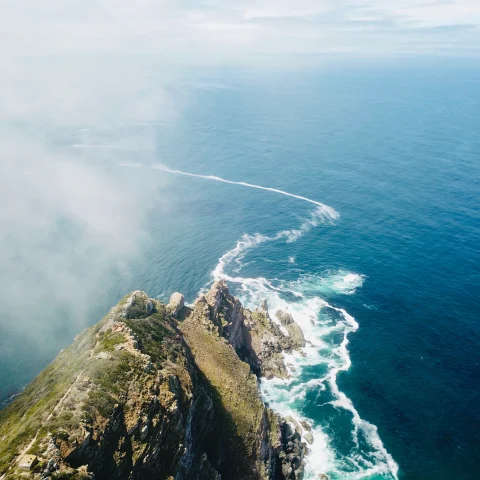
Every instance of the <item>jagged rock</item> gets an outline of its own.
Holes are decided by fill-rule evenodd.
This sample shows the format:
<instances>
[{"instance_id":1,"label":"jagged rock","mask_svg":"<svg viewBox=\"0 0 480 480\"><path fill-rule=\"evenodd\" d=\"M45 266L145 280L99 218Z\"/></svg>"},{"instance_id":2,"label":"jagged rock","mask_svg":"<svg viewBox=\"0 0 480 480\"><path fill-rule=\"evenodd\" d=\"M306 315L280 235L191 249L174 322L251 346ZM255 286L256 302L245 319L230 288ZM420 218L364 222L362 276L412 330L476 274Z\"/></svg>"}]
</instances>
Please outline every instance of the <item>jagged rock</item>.
<instances>
[{"instance_id":1,"label":"jagged rock","mask_svg":"<svg viewBox=\"0 0 480 480\"><path fill-rule=\"evenodd\" d=\"M264 312L268 313L268 303L266 299L263 299L260 306L260 309Z\"/></svg>"},{"instance_id":2,"label":"jagged rock","mask_svg":"<svg viewBox=\"0 0 480 480\"><path fill-rule=\"evenodd\" d=\"M306 343L302 330L294 320L291 314L287 312L281 310L277 310L276 316L282 325L287 331L289 336L288 347L293 350L297 350L304 347Z\"/></svg>"},{"instance_id":3,"label":"jagged rock","mask_svg":"<svg viewBox=\"0 0 480 480\"><path fill-rule=\"evenodd\" d=\"M119 309L121 317L128 319L140 318L144 318L153 314L156 310L154 302L142 291L135 291L130 294L122 304L122 302L115 308L113 314L115 314Z\"/></svg>"},{"instance_id":4,"label":"jagged rock","mask_svg":"<svg viewBox=\"0 0 480 480\"><path fill-rule=\"evenodd\" d=\"M244 309L240 302L233 296L229 292L228 287L225 281L222 280L214 283L205 297L206 301L210 307L210 319L217 328L220 335L224 336L236 351L240 354L244 347L244 340L243 329L245 318Z\"/></svg>"},{"instance_id":5,"label":"jagged rock","mask_svg":"<svg viewBox=\"0 0 480 480\"><path fill-rule=\"evenodd\" d=\"M330 480L330 477L327 475L323 473L321 473L318 475L318 479L321 480Z\"/></svg>"},{"instance_id":6,"label":"jagged rock","mask_svg":"<svg viewBox=\"0 0 480 480\"><path fill-rule=\"evenodd\" d=\"M310 444L313 444L314 440L314 438L311 432L307 432L304 436L305 440Z\"/></svg>"},{"instance_id":7,"label":"jagged rock","mask_svg":"<svg viewBox=\"0 0 480 480\"><path fill-rule=\"evenodd\" d=\"M291 324L294 323L293 317L292 317L290 313L283 311L279 309L276 313L276 317L278 318L282 325L286 326Z\"/></svg>"},{"instance_id":8,"label":"jagged rock","mask_svg":"<svg viewBox=\"0 0 480 480\"><path fill-rule=\"evenodd\" d=\"M288 478L294 479L303 478L304 472L304 464L303 459L307 452L306 444L302 443L300 434L298 430L299 426L297 422L291 417L287 417L280 422L281 440L282 449L286 452L286 455L279 456L282 466L282 472L290 472ZM295 430L293 430L290 424L295 425Z\"/></svg>"},{"instance_id":9,"label":"jagged rock","mask_svg":"<svg viewBox=\"0 0 480 480\"><path fill-rule=\"evenodd\" d=\"M302 461L302 463L296 471L295 469L295 472L296 480L303 480L305 473L305 467L303 463Z\"/></svg>"},{"instance_id":10,"label":"jagged rock","mask_svg":"<svg viewBox=\"0 0 480 480\"><path fill-rule=\"evenodd\" d=\"M174 318L178 318L178 316L180 312L184 306L184 296L180 293L176 292L171 295L169 303L167 306L167 310L171 313Z\"/></svg>"},{"instance_id":11,"label":"jagged rock","mask_svg":"<svg viewBox=\"0 0 480 480\"><path fill-rule=\"evenodd\" d=\"M78 468L84 478L100 480L149 480L153 478L195 478L199 480L241 479L262 480L297 480L303 477L304 458L307 452L306 443L302 443L302 427L293 419L294 429L262 403L257 376L288 377L282 352L300 344L293 320L288 326L289 336L270 318L266 301L261 310L249 311L230 293L226 282L215 282L210 291L187 308L180 293L173 294L168 305L164 307L141 291L134 291L114 307L100 324L84 331L27 389L30 395L19 395L6 409L0 423L0 469L14 465L16 438L22 434L22 444L33 439L38 431L35 447L44 470L43 477L55 475L67 477ZM38 395L31 395L32 388Z\"/></svg>"},{"instance_id":12,"label":"jagged rock","mask_svg":"<svg viewBox=\"0 0 480 480\"><path fill-rule=\"evenodd\" d=\"M312 430L312 426L307 422L305 421L301 421L300 423L303 429L309 432Z\"/></svg>"}]
</instances>

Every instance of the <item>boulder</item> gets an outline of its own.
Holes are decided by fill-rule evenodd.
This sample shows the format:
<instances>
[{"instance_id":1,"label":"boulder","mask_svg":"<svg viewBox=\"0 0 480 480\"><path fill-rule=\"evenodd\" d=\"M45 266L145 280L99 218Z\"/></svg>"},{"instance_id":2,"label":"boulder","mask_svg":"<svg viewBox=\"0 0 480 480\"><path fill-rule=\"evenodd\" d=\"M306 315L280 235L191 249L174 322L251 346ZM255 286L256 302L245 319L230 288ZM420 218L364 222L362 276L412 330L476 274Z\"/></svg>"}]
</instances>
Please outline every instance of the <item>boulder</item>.
<instances>
[{"instance_id":1,"label":"boulder","mask_svg":"<svg viewBox=\"0 0 480 480\"><path fill-rule=\"evenodd\" d=\"M176 292L171 295L169 303L167 306L168 311L171 313L174 318L177 318L181 310L184 306L184 296L180 293Z\"/></svg>"},{"instance_id":2,"label":"boulder","mask_svg":"<svg viewBox=\"0 0 480 480\"><path fill-rule=\"evenodd\" d=\"M311 425L307 422L305 421L301 421L300 423L304 430L309 431L313 430L312 429Z\"/></svg>"},{"instance_id":3,"label":"boulder","mask_svg":"<svg viewBox=\"0 0 480 480\"><path fill-rule=\"evenodd\" d=\"M285 326L292 324L294 322L293 318L290 313L284 311L280 309L276 311L276 316L282 325Z\"/></svg>"},{"instance_id":4,"label":"boulder","mask_svg":"<svg viewBox=\"0 0 480 480\"><path fill-rule=\"evenodd\" d=\"M291 314L282 310L276 310L276 316L280 322L287 331L289 336L289 348L295 350L305 347L305 339L302 331L298 324L294 320Z\"/></svg>"},{"instance_id":5,"label":"boulder","mask_svg":"<svg viewBox=\"0 0 480 480\"><path fill-rule=\"evenodd\" d=\"M307 432L304 436L305 440L311 445L314 441L314 438L311 432Z\"/></svg>"}]
</instances>

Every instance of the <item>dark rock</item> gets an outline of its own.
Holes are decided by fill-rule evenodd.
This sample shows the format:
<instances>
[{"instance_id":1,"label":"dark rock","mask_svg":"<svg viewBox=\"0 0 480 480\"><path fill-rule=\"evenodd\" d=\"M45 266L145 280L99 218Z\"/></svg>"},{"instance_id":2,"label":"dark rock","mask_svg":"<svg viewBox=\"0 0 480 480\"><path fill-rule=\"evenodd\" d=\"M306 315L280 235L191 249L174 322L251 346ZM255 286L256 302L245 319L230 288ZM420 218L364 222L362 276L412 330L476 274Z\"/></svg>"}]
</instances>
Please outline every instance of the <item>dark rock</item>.
<instances>
[{"instance_id":1,"label":"dark rock","mask_svg":"<svg viewBox=\"0 0 480 480\"><path fill-rule=\"evenodd\" d=\"M268 314L268 303L266 299L264 299L261 303L260 307L263 312L267 312Z\"/></svg>"}]
</instances>

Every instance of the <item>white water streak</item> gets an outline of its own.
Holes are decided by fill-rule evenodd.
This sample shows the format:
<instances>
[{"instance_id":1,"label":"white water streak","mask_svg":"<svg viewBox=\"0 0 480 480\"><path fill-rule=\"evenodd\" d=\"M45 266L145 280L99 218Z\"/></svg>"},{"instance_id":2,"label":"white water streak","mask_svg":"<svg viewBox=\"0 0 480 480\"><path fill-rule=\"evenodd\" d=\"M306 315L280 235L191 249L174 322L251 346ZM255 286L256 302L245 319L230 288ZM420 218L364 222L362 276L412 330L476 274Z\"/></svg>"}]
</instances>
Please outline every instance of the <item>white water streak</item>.
<instances>
[{"instance_id":1,"label":"white water streak","mask_svg":"<svg viewBox=\"0 0 480 480\"><path fill-rule=\"evenodd\" d=\"M217 176L197 174L186 172L179 170L172 169L165 165L160 164L150 168L173 174L186 176L215 181L229 184L242 186L276 193L294 198L316 205L322 209L327 217L332 221L340 217L337 211L331 207L322 203L309 198L291 193L278 189L258 185L245 182L228 180Z\"/></svg>"}]
</instances>

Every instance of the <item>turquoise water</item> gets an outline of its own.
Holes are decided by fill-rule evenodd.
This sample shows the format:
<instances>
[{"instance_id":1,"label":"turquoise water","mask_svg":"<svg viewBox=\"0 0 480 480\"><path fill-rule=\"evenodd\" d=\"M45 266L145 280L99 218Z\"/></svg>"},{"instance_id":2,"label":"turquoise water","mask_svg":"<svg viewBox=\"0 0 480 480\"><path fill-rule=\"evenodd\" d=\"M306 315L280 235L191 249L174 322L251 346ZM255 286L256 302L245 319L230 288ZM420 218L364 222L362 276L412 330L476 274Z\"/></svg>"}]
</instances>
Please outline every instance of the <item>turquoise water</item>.
<instances>
[{"instance_id":1,"label":"turquoise water","mask_svg":"<svg viewBox=\"0 0 480 480\"><path fill-rule=\"evenodd\" d=\"M165 300L174 290L182 290L190 301L215 278L227 278L233 292L253 308L267 297L273 315L277 307L287 308L301 324L310 343L306 357L294 356L286 361L294 367L290 382L262 382L262 393L273 408L313 422L315 437L307 472L311 478L323 471L335 479L394 478L413 480L478 479L480 440L479 381L480 343L479 200L480 184L480 69L454 64L442 67L401 65L335 67L312 71L211 71L184 76L189 81L171 86L175 94L189 93L183 114L170 123L155 126L156 157L145 159L133 154L111 164L109 168L138 185L158 183L159 195L170 200L167 207L149 209L146 241L139 256L129 265L130 275L116 276L105 282L105 290L92 304L91 323L128 290L138 287ZM43 347L28 348L15 335L14 326L8 333L8 347L2 343L2 397L10 394L31 378L74 333L64 321L63 333ZM301 197L200 177L209 176L276 189ZM199 177L166 172L163 166ZM139 164L136 168L117 165L121 163Z\"/></svg>"}]
</instances>

